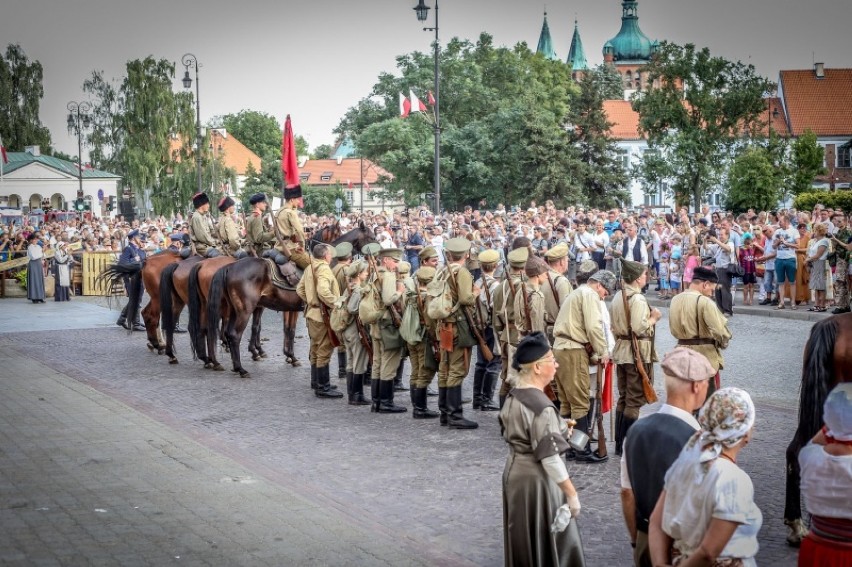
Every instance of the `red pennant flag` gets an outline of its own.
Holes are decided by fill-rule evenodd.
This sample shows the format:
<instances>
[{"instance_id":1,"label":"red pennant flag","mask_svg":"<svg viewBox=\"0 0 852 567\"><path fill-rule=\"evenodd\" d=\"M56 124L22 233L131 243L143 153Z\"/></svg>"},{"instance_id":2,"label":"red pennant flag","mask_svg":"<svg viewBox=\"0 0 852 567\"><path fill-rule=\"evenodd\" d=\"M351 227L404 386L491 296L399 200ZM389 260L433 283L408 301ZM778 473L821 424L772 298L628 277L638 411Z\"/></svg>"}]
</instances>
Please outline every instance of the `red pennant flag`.
<instances>
[{"instance_id":1,"label":"red pennant flag","mask_svg":"<svg viewBox=\"0 0 852 567\"><path fill-rule=\"evenodd\" d=\"M298 164L290 115L288 114L286 118L282 143L282 160L281 165L286 188L293 188L300 184Z\"/></svg>"},{"instance_id":2,"label":"red pennant flag","mask_svg":"<svg viewBox=\"0 0 852 567\"><path fill-rule=\"evenodd\" d=\"M604 371L604 379L603 390L601 393L601 403L602 407L601 412L603 414L608 413L612 408L613 399L612 398L612 383L614 364L609 360Z\"/></svg>"},{"instance_id":3,"label":"red pennant flag","mask_svg":"<svg viewBox=\"0 0 852 567\"><path fill-rule=\"evenodd\" d=\"M430 106L435 106L436 101L435 99L432 91L428 91L427 97L427 101Z\"/></svg>"}]
</instances>

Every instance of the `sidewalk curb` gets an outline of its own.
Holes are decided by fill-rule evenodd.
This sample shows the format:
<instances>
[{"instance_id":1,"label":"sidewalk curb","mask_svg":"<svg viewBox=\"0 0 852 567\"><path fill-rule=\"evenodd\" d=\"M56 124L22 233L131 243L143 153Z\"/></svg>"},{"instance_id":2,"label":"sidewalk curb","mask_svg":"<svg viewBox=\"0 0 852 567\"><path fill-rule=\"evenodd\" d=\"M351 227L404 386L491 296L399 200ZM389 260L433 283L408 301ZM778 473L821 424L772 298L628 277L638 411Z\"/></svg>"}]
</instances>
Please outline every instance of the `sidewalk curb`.
<instances>
[{"instance_id":1,"label":"sidewalk curb","mask_svg":"<svg viewBox=\"0 0 852 567\"><path fill-rule=\"evenodd\" d=\"M805 321L818 322L832 316L829 310L823 313L808 312L806 307L794 311L788 307L783 310L778 310L774 307L770 306L742 306L734 305L734 320L738 316L747 315L778 319L785 319ZM649 305L660 308L666 308L670 307L670 300L663 300L656 298L645 296Z\"/></svg>"}]
</instances>

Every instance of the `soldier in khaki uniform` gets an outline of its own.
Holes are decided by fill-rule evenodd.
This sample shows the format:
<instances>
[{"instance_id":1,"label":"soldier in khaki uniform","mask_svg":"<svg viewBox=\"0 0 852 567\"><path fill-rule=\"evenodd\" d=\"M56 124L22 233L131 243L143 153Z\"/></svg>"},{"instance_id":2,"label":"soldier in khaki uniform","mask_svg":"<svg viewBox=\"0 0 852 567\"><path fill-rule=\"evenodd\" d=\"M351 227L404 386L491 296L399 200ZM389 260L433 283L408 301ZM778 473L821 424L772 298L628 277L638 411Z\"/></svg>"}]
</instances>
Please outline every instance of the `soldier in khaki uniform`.
<instances>
[{"instance_id":1,"label":"soldier in khaki uniform","mask_svg":"<svg viewBox=\"0 0 852 567\"><path fill-rule=\"evenodd\" d=\"M568 404L562 404L560 411L564 412L566 406L570 407L570 417L578 423L574 426L584 432L589 430L589 417L591 384L589 370L593 360L598 364L605 365L609 359L609 350L601 313L602 300L615 289L616 282L613 273L600 269L590 277L587 284L581 285L570 294L560 309L554 329L555 342L553 351L558 364L556 376L560 396L564 396ZM576 460L584 462L603 462L607 457L601 458L597 450L593 453L587 443L585 450L577 452Z\"/></svg>"},{"instance_id":2,"label":"soldier in khaki uniform","mask_svg":"<svg viewBox=\"0 0 852 567\"><path fill-rule=\"evenodd\" d=\"M253 208L252 213L247 223L246 243L254 252L257 257L263 257L267 251L271 249L272 245L275 241L275 235L273 231L268 229L264 222L264 214L268 205L265 194L259 193L251 196L249 201Z\"/></svg>"},{"instance_id":3,"label":"soldier in khaki uniform","mask_svg":"<svg viewBox=\"0 0 852 567\"><path fill-rule=\"evenodd\" d=\"M636 337L645 371L652 382L654 362L658 361L654 343L655 335L655 326L663 314L657 309L650 308L645 297L641 292L647 281L647 266L639 262L627 260L620 258L623 289L615 294L610 307L612 328L616 341L612 357L616 367L619 396L616 408L615 450L617 455L621 455L623 442L629 428L638 420L641 407L647 403L643 388L642 378L637 368L631 341L631 334ZM624 301L621 294L626 294L629 307L629 314L625 313Z\"/></svg>"},{"instance_id":4,"label":"soldier in khaki uniform","mask_svg":"<svg viewBox=\"0 0 852 567\"><path fill-rule=\"evenodd\" d=\"M348 289L349 285L348 279L346 275L346 270L352 262L352 244L348 242L343 242L334 247L335 253L336 265L331 269L341 291ZM338 380L346 379L346 374L348 366L346 356L346 347L341 340L341 345L338 349L337 353L338 363Z\"/></svg>"},{"instance_id":5,"label":"soldier in khaki uniform","mask_svg":"<svg viewBox=\"0 0 852 567\"><path fill-rule=\"evenodd\" d=\"M553 327L560 308L562 304L573 290L571 283L565 275L568 267L568 257L569 249L567 244L563 242L554 246L545 253L544 257L549 269L546 278L541 287L545 300L545 320L548 327L547 332L548 339L553 343Z\"/></svg>"},{"instance_id":6,"label":"soldier in khaki uniform","mask_svg":"<svg viewBox=\"0 0 852 567\"><path fill-rule=\"evenodd\" d=\"M326 244L317 244L313 251L314 260L303 275L297 287L297 293L307 305L305 317L310 341L311 385L315 386L315 396L323 398L340 398L343 394L333 389L330 382L329 364L333 347L329 334L330 330L322 318L321 304L331 311L335 302L340 296L340 290L329 265L332 259L334 248Z\"/></svg>"},{"instance_id":7,"label":"soldier in khaki uniform","mask_svg":"<svg viewBox=\"0 0 852 567\"><path fill-rule=\"evenodd\" d=\"M437 251L434 247L430 246L425 246L418 254L421 266L426 266L434 268L437 270L439 263L439 259Z\"/></svg>"},{"instance_id":8,"label":"soldier in khaki uniform","mask_svg":"<svg viewBox=\"0 0 852 567\"><path fill-rule=\"evenodd\" d=\"M502 408L505 399L512 387L511 383L517 379L517 372L511 365L514 350L520 339L517 331L514 310L515 295L522 289L525 281L524 269L529 255L529 247L523 246L513 250L508 254L509 270L507 276L495 292L494 303L494 325L498 335L502 356L501 365L502 381L499 393L500 407Z\"/></svg>"},{"instance_id":9,"label":"soldier in khaki uniform","mask_svg":"<svg viewBox=\"0 0 852 567\"><path fill-rule=\"evenodd\" d=\"M542 288L542 282L547 274L547 267L544 261L535 256L530 256L526 262L524 271L527 279L521 290L515 294L514 303L514 320L520 339L535 332L545 332L545 298Z\"/></svg>"},{"instance_id":10,"label":"soldier in khaki uniform","mask_svg":"<svg viewBox=\"0 0 852 567\"><path fill-rule=\"evenodd\" d=\"M411 268L411 264L402 259L397 266L397 280L403 283L405 290L399 304L399 311L400 315L403 313L405 305L405 299L408 294L415 292L415 284L410 272ZM403 346L399 366L394 378L394 391L410 391L410 387L406 387L403 382L403 378L406 358L409 356L409 352L407 346Z\"/></svg>"},{"instance_id":11,"label":"soldier in khaki uniform","mask_svg":"<svg viewBox=\"0 0 852 567\"><path fill-rule=\"evenodd\" d=\"M447 265L442 269L449 271L447 275L454 305L459 305L458 309L444 320L437 322L439 338L442 333L452 333L452 352L441 349L438 374L439 396L439 408L441 412L441 425L448 425L452 428L461 429L474 429L478 427L477 423L464 418L462 404L462 383L469 370L471 355L471 347L463 344L471 337L460 337L458 322L465 317L462 310L473 306L480 290L475 288L472 274L463 266L470 252L470 241L465 238L457 237L446 242L445 247L447 251Z\"/></svg>"},{"instance_id":12,"label":"soldier in khaki uniform","mask_svg":"<svg viewBox=\"0 0 852 567\"><path fill-rule=\"evenodd\" d=\"M487 361L481 349L477 346L477 359L474 372L473 395L473 409L478 409L482 411L498 411L499 407L493 404L493 394L500 376L501 359L495 348L494 315L493 317L494 294L501 283L493 276L500 258L499 253L495 250L485 250L478 254L481 276L474 284L481 290L476 303L477 318L484 326L483 336L486 344L494 355L491 361Z\"/></svg>"},{"instance_id":13,"label":"soldier in khaki uniform","mask_svg":"<svg viewBox=\"0 0 852 567\"><path fill-rule=\"evenodd\" d=\"M406 407L394 405L394 379L398 370L403 350L401 346L403 341L399 338L400 345L395 348L387 348L382 339L381 327L395 326L390 311L392 307L396 307L404 292L404 284L396 279L396 271L402 256L402 250L397 248L389 248L378 251L380 264L369 285L373 285L379 290L384 313L377 323L370 325L373 348L373 367L374 375L371 384L373 402L372 411L380 413L400 413L408 411Z\"/></svg>"},{"instance_id":14,"label":"soldier in khaki uniform","mask_svg":"<svg viewBox=\"0 0 852 567\"><path fill-rule=\"evenodd\" d=\"M306 243L304 229L298 215L298 210L302 202L302 193L301 186L297 185L296 187L284 189L285 204L275 215L274 221L278 240L275 249L286 254L301 269L305 270L310 263L310 259L305 249Z\"/></svg>"},{"instance_id":15,"label":"soldier in khaki uniform","mask_svg":"<svg viewBox=\"0 0 852 567\"><path fill-rule=\"evenodd\" d=\"M209 199L206 193L201 192L194 195L192 200L195 210L190 220L190 236L196 253L204 257L212 258L221 255L220 251L218 250L219 242L215 235L216 233L213 221L209 211L210 207Z\"/></svg>"},{"instance_id":16,"label":"soldier in khaki uniform","mask_svg":"<svg viewBox=\"0 0 852 567\"><path fill-rule=\"evenodd\" d=\"M693 279L688 289L675 296L671 301L669 317L670 332L678 341L678 346L684 346L704 355L716 371L716 376L710 383L707 394L708 398L720 385L720 371L724 366L724 361L721 351L727 347L732 336L725 318L714 301L714 291L719 279L714 271L703 267L699 267L694 270Z\"/></svg>"},{"instance_id":17,"label":"soldier in khaki uniform","mask_svg":"<svg viewBox=\"0 0 852 567\"><path fill-rule=\"evenodd\" d=\"M231 198L225 195L218 204L218 208L221 213L218 224L218 233L223 253L229 256L240 258L245 255L242 249L242 240L239 233L239 229L233 217L235 206L235 201Z\"/></svg>"},{"instance_id":18,"label":"soldier in khaki uniform","mask_svg":"<svg viewBox=\"0 0 852 567\"><path fill-rule=\"evenodd\" d=\"M422 326L424 327L424 336L422 342L415 344L408 344L408 349L411 360L410 393L412 403L414 419L422 419L437 418L439 413L428 409L427 400L427 389L435 376L437 365L430 365L431 369L426 366L427 348L432 359L437 351L435 328L434 322L428 317L426 288L433 278L436 272L434 267L424 266L416 270L414 279L415 289L415 295L410 296L408 301L415 301Z\"/></svg>"},{"instance_id":19,"label":"soldier in khaki uniform","mask_svg":"<svg viewBox=\"0 0 852 567\"><path fill-rule=\"evenodd\" d=\"M363 396L364 377L369 361L369 355L363 341L358 314L361 296L361 287L366 279L368 272L368 263L363 260L358 260L347 265L344 274L347 280L343 298L347 309L352 317L351 324L340 334L346 350L346 370L348 401L349 405L370 405Z\"/></svg>"}]
</instances>

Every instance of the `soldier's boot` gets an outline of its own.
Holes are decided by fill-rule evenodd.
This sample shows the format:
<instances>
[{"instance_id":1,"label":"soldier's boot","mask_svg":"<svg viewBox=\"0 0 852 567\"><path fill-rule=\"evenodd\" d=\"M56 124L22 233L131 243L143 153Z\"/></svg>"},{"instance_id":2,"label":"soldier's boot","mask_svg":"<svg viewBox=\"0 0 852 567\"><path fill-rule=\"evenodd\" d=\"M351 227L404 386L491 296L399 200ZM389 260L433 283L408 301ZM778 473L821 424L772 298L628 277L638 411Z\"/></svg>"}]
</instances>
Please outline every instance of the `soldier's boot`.
<instances>
[{"instance_id":1,"label":"soldier's boot","mask_svg":"<svg viewBox=\"0 0 852 567\"><path fill-rule=\"evenodd\" d=\"M393 382L393 391L408 391L409 389L404 386L403 381L403 377L405 362L405 358L401 358L400 362L395 375Z\"/></svg>"},{"instance_id":2,"label":"soldier's boot","mask_svg":"<svg viewBox=\"0 0 852 567\"><path fill-rule=\"evenodd\" d=\"M493 404L493 394L496 387L496 384L499 379L499 374L495 373L486 373L483 379L482 393L480 401L480 411L499 411L501 408Z\"/></svg>"},{"instance_id":3,"label":"soldier's boot","mask_svg":"<svg viewBox=\"0 0 852 567\"><path fill-rule=\"evenodd\" d=\"M427 404L427 396L425 387L421 388L411 387L411 398L413 410L413 419L427 419L439 417L440 413L428 409Z\"/></svg>"},{"instance_id":4,"label":"soldier's boot","mask_svg":"<svg viewBox=\"0 0 852 567\"><path fill-rule=\"evenodd\" d=\"M380 396L381 400L379 406L378 413L403 413L407 411L407 408L403 406L398 406L394 404L394 385L393 380L379 380L380 386Z\"/></svg>"},{"instance_id":5,"label":"soldier's boot","mask_svg":"<svg viewBox=\"0 0 852 567\"><path fill-rule=\"evenodd\" d=\"M128 305L125 305L121 311L120 316L116 322L116 326L117 325L124 328L129 330L129 326L127 325L126 318L128 309Z\"/></svg>"},{"instance_id":6,"label":"soldier's boot","mask_svg":"<svg viewBox=\"0 0 852 567\"><path fill-rule=\"evenodd\" d=\"M370 381L371 393L371 412L379 412L380 402L381 404L380 393L380 380L376 379Z\"/></svg>"},{"instance_id":7,"label":"soldier's boot","mask_svg":"<svg viewBox=\"0 0 852 567\"><path fill-rule=\"evenodd\" d=\"M312 390L316 390L317 388L317 368L316 366L312 364L311 367L310 381L310 385Z\"/></svg>"},{"instance_id":8,"label":"soldier's boot","mask_svg":"<svg viewBox=\"0 0 852 567\"><path fill-rule=\"evenodd\" d=\"M441 387L439 385L438 400L438 404L440 415L440 426L448 426L447 395L447 388Z\"/></svg>"},{"instance_id":9,"label":"soldier's boot","mask_svg":"<svg viewBox=\"0 0 852 567\"><path fill-rule=\"evenodd\" d=\"M370 402L365 399L363 391L363 385L364 379L362 374L352 374L353 388L353 399L350 403L350 405L370 405Z\"/></svg>"},{"instance_id":10,"label":"soldier's boot","mask_svg":"<svg viewBox=\"0 0 852 567\"><path fill-rule=\"evenodd\" d=\"M449 428L460 429L474 429L478 428L478 423L464 418L462 403L462 387L459 385L447 389L448 422Z\"/></svg>"},{"instance_id":11,"label":"soldier's boot","mask_svg":"<svg viewBox=\"0 0 852 567\"><path fill-rule=\"evenodd\" d=\"M317 388L315 391L315 396L322 398L343 398L343 393L333 389L330 384L330 369L328 365L317 368Z\"/></svg>"},{"instance_id":12,"label":"soldier's boot","mask_svg":"<svg viewBox=\"0 0 852 567\"><path fill-rule=\"evenodd\" d=\"M621 456L623 453L623 441L624 437L623 426L623 412L616 411L615 420L615 451L616 455Z\"/></svg>"},{"instance_id":13,"label":"soldier's boot","mask_svg":"<svg viewBox=\"0 0 852 567\"><path fill-rule=\"evenodd\" d=\"M591 463L600 463L608 460L608 456L601 457L597 450L592 451L590 447L590 442L587 442L586 447L581 451L576 451L576 462ZM588 415L578 419L574 427L584 432L588 431L589 423Z\"/></svg>"},{"instance_id":14,"label":"soldier's boot","mask_svg":"<svg viewBox=\"0 0 852 567\"><path fill-rule=\"evenodd\" d=\"M348 379L348 375L346 369L347 361L346 352L338 350L337 354L338 364L338 380Z\"/></svg>"},{"instance_id":15,"label":"soldier's boot","mask_svg":"<svg viewBox=\"0 0 852 567\"><path fill-rule=\"evenodd\" d=\"M591 396L590 401L588 419L588 430L584 432L586 432L589 438L592 443L597 443L597 431L595 426L597 414L597 408L596 399Z\"/></svg>"},{"instance_id":16,"label":"soldier's boot","mask_svg":"<svg viewBox=\"0 0 852 567\"><path fill-rule=\"evenodd\" d=\"M482 396L483 384L485 376L485 368L476 367L474 372L473 387L472 409L480 409Z\"/></svg>"}]
</instances>

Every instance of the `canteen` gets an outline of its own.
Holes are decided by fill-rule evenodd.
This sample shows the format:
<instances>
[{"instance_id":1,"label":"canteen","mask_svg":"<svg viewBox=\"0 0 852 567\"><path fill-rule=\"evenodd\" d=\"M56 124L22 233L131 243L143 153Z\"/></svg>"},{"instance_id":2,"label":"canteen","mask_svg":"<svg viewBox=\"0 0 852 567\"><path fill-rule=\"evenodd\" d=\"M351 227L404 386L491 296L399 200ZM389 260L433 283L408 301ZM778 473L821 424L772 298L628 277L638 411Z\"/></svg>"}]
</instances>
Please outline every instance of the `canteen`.
<instances>
[{"instance_id":1,"label":"canteen","mask_svg":"<svg viewBox=\"0 0 852 567\"><path fill-rule=\"evenodd\" d=\"M589 441L589 436L584 432L574 428L571 435L567 440L570 446L576 451L584 451ZM576 425L576 421L569 419L565 421L569 427L573 427Z\"/></svg>"}]
</instances>

